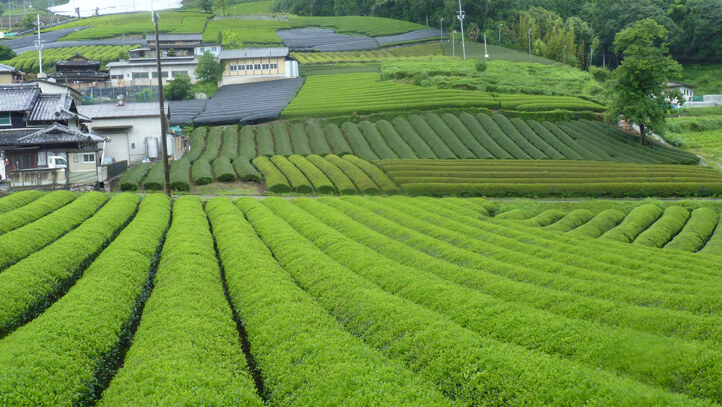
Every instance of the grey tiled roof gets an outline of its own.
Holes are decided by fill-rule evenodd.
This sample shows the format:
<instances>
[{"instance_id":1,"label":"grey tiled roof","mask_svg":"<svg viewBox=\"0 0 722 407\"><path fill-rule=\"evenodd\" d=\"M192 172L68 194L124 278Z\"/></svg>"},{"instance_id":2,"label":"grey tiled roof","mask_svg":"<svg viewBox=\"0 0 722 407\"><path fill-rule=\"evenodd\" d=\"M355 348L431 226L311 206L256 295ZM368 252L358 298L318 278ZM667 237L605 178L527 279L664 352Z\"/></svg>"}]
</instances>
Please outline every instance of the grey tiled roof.
<instances>
[{"instance_id":1,"label":"grey tiled roof","mask_svg":"<svg viewBox=\"0 0 722 407\"><path fill-rule=\"evenodd\" d=\"M256 58L269 57L285 57L289 55L289 48L283 47L277 47L275 48L255 48L233 49L221 51L219 58L220 60L229 59Z\"/></svg>"},{"instance_id":2,"label":"grey tiled roof","mask_svg":"<svg viewBox=\"0 0 722 407\"><path fill-rule=\"evenodd\" d=\"M9 146L38 145L36 144L50 144L69 143L87 141L102 142L103 138L95 134L82 132L57 123L45 128L30 128L6 130L0 130L0 145Z\"/></svg>"},{"instance_id":3,"label":"grey tiled roof","mask_svg":"<svg viewBox=\"0 0 722 407\"><path fill-rule=\"evenodd\" d=\"M14 67L2 64L0 64L0 73L10 73L17 72L19 71L15 68Z\"/></svg>"},{"instance_id":4,"label":"grey tiled roof","mask_svg":"<svg viewBox=\"0 0 722 407\"><path fill-rule=\"evenodd\" d=\"M30 121L62 121L72 119L76 117L70 110L74 101L68 94L40 94L37 99L37 101L27 120Z\"/></svg>"},{"instance_id":5,"label":"grey tiled roof","mask_svg":"<svg viewBox=\"0 0 722 407\"><path fill-rule=\"evenodd\" d=\"M0 112L21 112L31 110L40 92L40 88L34 84L32 85L0 85Z\"/></svg>"},{"instance_id":6,"label":"grey tiled roof","mask_svg":"<svg viewBox=\"0 0 722 407\"><path fill-rule=\"evenodd\" d=\"M84 115L89 117L93 120L103 118L118 118L149 117L159 117L159 103L154 102L148 103L129 103L123 106L119 106L115 104L107 104L85 105L78 106L79 112ZM166 113L168 110L168 103L165 106Z\"/></svg>"}]
</instances>

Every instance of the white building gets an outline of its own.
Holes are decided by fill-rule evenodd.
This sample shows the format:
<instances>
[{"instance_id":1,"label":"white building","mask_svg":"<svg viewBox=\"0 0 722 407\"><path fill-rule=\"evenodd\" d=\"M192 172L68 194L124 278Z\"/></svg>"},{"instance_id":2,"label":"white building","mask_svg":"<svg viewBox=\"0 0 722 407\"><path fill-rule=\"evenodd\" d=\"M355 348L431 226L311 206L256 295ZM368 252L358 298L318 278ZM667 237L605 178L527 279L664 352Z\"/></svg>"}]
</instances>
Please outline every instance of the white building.
<instances>
[{"instance_id":1,"label":"white building","mask_svg":"<svg viewBox=\"0 0 722 407\"><path fill-rule=\"evenodd\" d=\"M155 103L131 103L121 106L113 104L85 105L79 107L80 112L92 120L86 124L91 131L104 137L108 140L104 148L104 158L111 157L118 161L127 160L130 165L138 163L145 159L154 160L161 157L161 130L159 110L159 104ZM171 157L177 149L174 140L173 136L168 136L168 153ZM178 153L182 155L182 139Z\"/></svg>"},{"instance_id":2,"label":"white building","mask_svg":"<svg viewBox=\"0 0 722 407\"><path fill-rule=\"evenodd\" d=\"M298 62L289 56L289 49L282 47L277 48L249 48L221 51L219 59L224 68L221 81L221 86L225 85L299 77Z\"/></svg>"},{"instance_id":3,"label":"white building","mask_svg":"<svg viewBox=\"0 0 722 407\"><path fill-rule=\"evenodd\" d=\"M688 84L683 83L679 82L672 81L667 83L668 88L672 90L678 90L682 93L683 97L685 103L693 101L694 95L694 87Z\"/></svg>"},{"instance_id":4,"label":"white building","mask_svg":"<svg viewBox=\"0 0 722 407\"><path fill-rule=\"evenodd\" d=\"M157 67L155 58L130 58L132 59L115 62L111 62L107 64L110 71L110 76L111 86L115 87L132 86L153 86L157 84ZM195 70L198 64L198 59L194 56L186 57L167 57L161 59L162 76L164 84L173 79L179 75L186 75L190 77L192 83L196 82Z\"/></svg>"}]
</instances>

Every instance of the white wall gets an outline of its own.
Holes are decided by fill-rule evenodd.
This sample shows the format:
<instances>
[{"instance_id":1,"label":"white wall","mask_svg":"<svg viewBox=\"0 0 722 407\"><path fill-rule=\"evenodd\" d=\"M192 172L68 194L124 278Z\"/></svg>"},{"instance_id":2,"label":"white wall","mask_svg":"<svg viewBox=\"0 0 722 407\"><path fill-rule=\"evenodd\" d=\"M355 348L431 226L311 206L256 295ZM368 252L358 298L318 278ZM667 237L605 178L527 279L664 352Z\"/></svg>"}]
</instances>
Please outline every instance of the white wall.
<instances>
[{"instance_id":1,"label":"white wall","mask_svg":"<svg viewBox=\"0 0 722 407\"><path fill-rule=\"evenodd\" d=\"M115 87L124 86L151 86L157 84L157 78L153 78L153 73L157 72L157 67L151 65L130 67L110 67L111 82L111 86ZM191 80L191 83L196 83L197 79L195 75L195 70L197 63L192 64L163 66L163 72L168 72L168 77L164 78L164 84L173 79L173 72L182 71L186 71ZM132 79L132 72L141 72L149 74L147 79ZM117 75L122 75L122 79L112 79Z\"/></svg>"},{"instance_id":2,"label":"white wall","mask_svg":"<svg viewBox=\"0 0 722 407\"><path fill-rule=\"evenodd\" d=\"M152 137L157 139L158 146L160 146L160 136L161 130L159 117L148 117L122 118L95 119L86 125L92 130L96 126L102 127L111 126L133 126L129 129L124 129L113 133L100 131L96 133L104 137L109 137L110 141L106 145L106 150L105 157L114 157L116 161L127 160L129 165L141 162L148 154L146 144L146 137ZM171 147L169 145L169 154L172 154ZM127 150L127 156L121 156Z\"/></svg>"}]
</instances>

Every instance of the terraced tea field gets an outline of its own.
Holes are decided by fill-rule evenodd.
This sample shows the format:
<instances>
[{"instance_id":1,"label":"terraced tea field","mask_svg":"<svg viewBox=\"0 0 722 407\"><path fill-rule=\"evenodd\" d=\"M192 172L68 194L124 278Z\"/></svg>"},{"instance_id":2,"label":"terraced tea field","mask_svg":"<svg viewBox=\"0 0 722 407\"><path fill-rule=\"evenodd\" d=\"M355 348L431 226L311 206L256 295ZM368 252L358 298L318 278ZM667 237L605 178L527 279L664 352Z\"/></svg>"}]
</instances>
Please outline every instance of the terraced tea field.
<instances>
[{"instance_id":1,"label":"terraced tea field","mask_svg":"<svg viewBox=\"0 0 722 407\"><path fill-rule=\"evenodd\" d=\"M478 199L328 197L316 199L213 199L205 203L196 197L182 197L172 203L164 195L70 195L23 192L0 198L0 222L28 214L0 237L0 404L45 406L98 404L106 406L189 404L281 406L298 405L472 405L605 404L626 406L711 405L721 402L722 332L718 297L720 246L719 207L705 202L586 204L587 209L528 212L523 203L499 205ZM632 245L616 237L635 235Z\"/></svg>"}]
</instances>

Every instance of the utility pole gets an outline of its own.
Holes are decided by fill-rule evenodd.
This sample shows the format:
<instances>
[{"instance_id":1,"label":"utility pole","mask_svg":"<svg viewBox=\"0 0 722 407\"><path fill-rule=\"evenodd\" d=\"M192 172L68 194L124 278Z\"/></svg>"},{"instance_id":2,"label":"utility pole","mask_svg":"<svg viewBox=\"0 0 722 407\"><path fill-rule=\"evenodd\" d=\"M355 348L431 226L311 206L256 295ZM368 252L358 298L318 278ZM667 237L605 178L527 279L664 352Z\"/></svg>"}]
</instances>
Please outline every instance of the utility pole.
<instances>
[{"instance_id":1,"label":"utility pole","mask_svg":"<svg viewBox=\"0 0 722 407\"><path fill-rule=\"evenodd\" d=\"M466 59L465 47L464 30L463 25L463 21L466 15L464 11L462 10L461 5L461 0L459 0L459 11L458 18L460 22L461 30L462 49L463 53L463 59Z\"/></svg>"},{"instance_id":2,"label":"utility pole","mask_svg":"<svg viewBox=\"0 0 722 407\"><path fill-rule=\"evenodd\" d=\"M532 55L531 40L531 28L529 28L528 31L528 41L529 51L529 55Z\"/></svg>"},{"instance_id":3,"label":"utility pole","mask_svg":"<svg viewBox=\"0 0 722 407\"><path fill-rule=\"evenodd\" d=\"M42 50L43 46L41 40L41 35L40 31L41 31L39 14L37 14L37 40L36 45L38 49L39 55L39 71L38 78L44 77L43 76L42 53Z\"/></svg>"},{"instance_id":4,"label":"utility pole","mask_svg":"<svg viewBox=\"0 0 722 407\"><path fill-rule=\"evenodd\" d=\"M484 51L485 49L484 55L485 57L485 61L488 61L489 53L488 55L487 46L487 37L485 32L484 34Z\"/></svg>"},{"instance_id":5,"label":"utility pole","mask_svg":"<svg viewBox=\"0 0 722 407\"><path fill-rule=\"evenodd\" d=\"M455 56L455 37L456 31L454 28L452 38L452 56Z\"/></svg>"},{"instance_id":6,"label":"utility pole","mask_svg":"<svg viewBox=\"0 0 722 407\"><path fill-rule=\"evenodd\" d=\"M155 30L157 75L158 83L159 103L161 126L161 140L164 175L164 186L165 192L170 198L171 196L168 156L167 137L167 127L168 125L166 120L164 103L163 82L161 66L161 53L159 43L158 16L156 12L152 10L152 14Z\"/></svg>"},{"instance_id":7,"label":"utility pole","mask_svg":"<svg viewBox=\"0 0 722 407\"><path fill-rule=\"evenodd\" d=\"M501 22L499 25L499 40L498 45L501 46L502 36L502 32L501 32L503 24Z\"/></svg>"},{"instance_id":8,"label":"utility pole","mask_svg":"<svg viewBox=\"0 0 722 407\"><path fill-rule=\"evenodd\" d=\"M444 18L440 18L440 43L443 44L443 22Z\"/></svg>"},{"instance_id":9,"label":"utility pole","mask_svg":"<svg viewBox=\"0 0 722 407\"><path fill-rule=\"evenodd\" d=\"M566 65L566 51L567 47L568 46L564 45L563 62L564 65Z\"/></svg>"}]
</instances>

